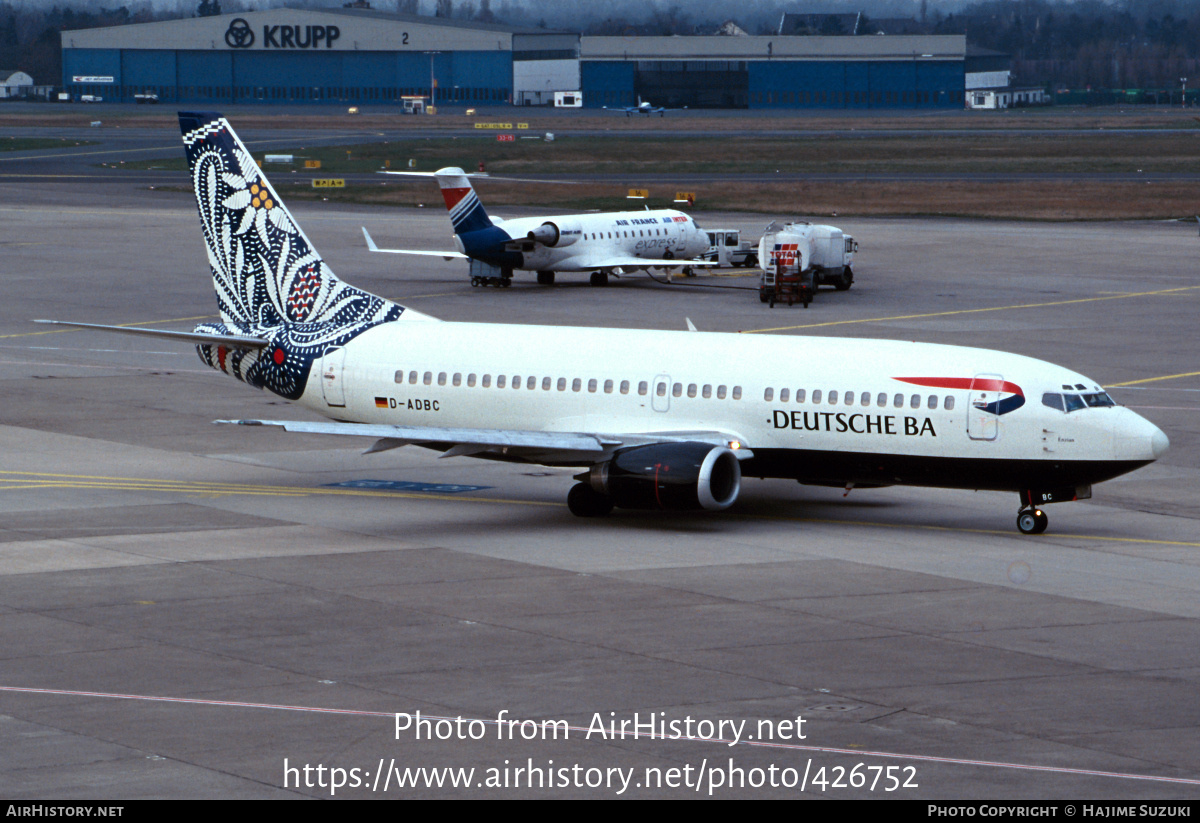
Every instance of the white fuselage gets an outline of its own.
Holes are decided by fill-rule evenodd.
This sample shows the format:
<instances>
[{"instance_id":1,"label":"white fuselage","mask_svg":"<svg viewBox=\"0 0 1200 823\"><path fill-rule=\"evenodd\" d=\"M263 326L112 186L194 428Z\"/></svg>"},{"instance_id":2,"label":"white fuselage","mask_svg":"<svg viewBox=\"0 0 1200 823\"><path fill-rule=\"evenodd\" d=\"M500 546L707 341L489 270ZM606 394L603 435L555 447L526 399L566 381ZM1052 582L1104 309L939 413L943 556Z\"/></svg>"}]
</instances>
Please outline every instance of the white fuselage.
<instances>
[{"instance_id":1,"label":"white fuselage","mask_svg":"<svg viewBox=\"0 0 1200 823\"><path fill-rule=\"evenodd\" d=\"M866 480L977 488L1009 488L1017 481L991 482L987 468L1005 466L1005 472L1044 468L1050 478L1092 483L1107 477L1075 477L1071 464L1129 464L1115 474L1153 460L1166 449L1166 437L1148 421L1121 407L1086 408L1069 412L1043 405L1043 395L1078 386L1101 392L1093 381L1068 369L1020 355L966 347L876 340L439 322L403 319L371 329L347 344L337 375L322 377L318 360L301 403L322 414L346 421L400 425L625 434L721 432L759 455L771 455L769 476L793 476L813 482L839 482L839 454L870 463L871 456L920 459L920 473L940 464L954 464L953 483L933 475L914 481L904 470L891 481L865 464L849 473ZM1015 395L1012 389L991 393L955 383L978 378L980 386L1005 384L1025 396L1023 406L997 414L979 410L976 405ZM830 468L809 470L803 462L818 453ZM340 390L330 405L328 383L340 383ZM943 380L951 387L929 387L921 382ZM801 462L788 469L789 453Z\"/></svg>"},{"instance_id":2,"label":"white fuselage","mask_svg":"<svg viewBox=\"0 0 1200 823\"><path fill-rule=\"evenodd\" d=\"M648 265L657 260L687 260L700 256L708 247L707 236L690 216L676 210L638 211L513 219L495 222L497 226L511 237L513 243L521 246L525 270L586 271L613 267L611 261L622 259L645 259ZM556 228L557 240L553 245L529 240L527 235L548 224ZM631 268L632 264L615 268Z\"/></svg>"}]
</instances>

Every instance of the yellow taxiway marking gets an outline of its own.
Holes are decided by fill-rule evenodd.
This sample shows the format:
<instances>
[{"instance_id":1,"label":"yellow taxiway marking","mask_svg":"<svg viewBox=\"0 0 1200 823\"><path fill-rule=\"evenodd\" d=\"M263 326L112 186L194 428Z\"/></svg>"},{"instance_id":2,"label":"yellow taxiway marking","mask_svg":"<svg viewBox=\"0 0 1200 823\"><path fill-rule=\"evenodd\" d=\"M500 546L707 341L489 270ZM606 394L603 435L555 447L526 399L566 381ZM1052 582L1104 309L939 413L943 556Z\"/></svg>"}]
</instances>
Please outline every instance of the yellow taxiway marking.
<instances>
[{"instance_id":1,"label":"yellow taxiway marking","mask_svg":"<svg viewBox=\"0 0 1200 823\"><path fill-rule=\"evenodd\" d=\"M565 503L503 498L486 498L453 494L423 493L332 487L295 487L143 478L98 476L35 472L0 471L0 491L64 488L191 494L203 497L244 496L300 497L315 496L346 496L431 501L503 504L562 508ZM826 518L773 515L733 515L745 519L782 521L879 528L933 531L955 534L973 534L1015 537L1013 531ZM1062 533L1055 533L1047 537L1062 540L1089 540L1113 543L1200 548L1200 542L1162 540L1158 539Z\"/></svg>"},{"instance_id":2,"label":"yellow taxiway marking","mask_svg":"<svg viewBox=\"0 0 1200 823\"><path fill-rule=\"evenodd\" d=\"M190 322L215 319L215 315L200 316L155 320L118 324L114 324L118 327L137 327L149 325L178 322ZM0 339L12 338L71 332L89 331L85 329L70 327L40 331L0 335Z\"/></svg>"},{"instance_id":3,"label":"yellow taxiway marking","mask_svg":"<svg viewBox=\"0 0 1200 823\"><path fill-rule=\"evenodd\" d=\"M918 314L857 319L748 330L739 332L744 334L772 332L843 325L918 319L968 314L1048 307L1159 295L1174 294L1200 289L1200 285L1144 292L1139 292L1038 303L955 310Z\"/></svg>"},{"instance_id":4,"label":"yellow taxiway marking","mask_svg":"<svg viewBox=\"0 0 1200 823\"><path fill-rule=\"evenodd\" d=\"M1200 376L1200 372L1190 372L1136 380L1119 383L1106 384L1106 388L1117 387L1121 387L1153 382L1183 378L1188 377Z\"/></svg>"}]
</instances>

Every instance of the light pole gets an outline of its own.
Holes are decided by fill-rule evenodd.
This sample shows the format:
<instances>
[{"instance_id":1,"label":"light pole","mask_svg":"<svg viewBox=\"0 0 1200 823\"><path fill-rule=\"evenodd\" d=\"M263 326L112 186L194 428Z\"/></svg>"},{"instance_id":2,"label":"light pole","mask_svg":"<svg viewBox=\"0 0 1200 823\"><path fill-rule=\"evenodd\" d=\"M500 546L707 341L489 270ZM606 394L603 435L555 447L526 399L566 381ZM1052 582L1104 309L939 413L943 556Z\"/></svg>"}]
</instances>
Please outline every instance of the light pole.
<instances>
[{"instance_id":1,"label":"light pole","mask_svg":"<svg viewBox=\"0 0 1200 823\"><path fill-rule=\"evenodd\" d=\"M1186 108L1186 89L1187 77L1181 77L1180 80L1182 88L1182 93L1181 108Z\"/></svg>"},{"instance_id":2,"label":"light pole","mask_svg":"<svg viewBox=\"0 0 1200 823\"><path fill-rule=\"evenodd\" d=\"M424 52L430 56L430 77L431 81L430 92L431 90L429 112L431 114L436 114L436 95L437 81L435 76L434 63L435 56L442 52L436 51Z\"/></svg>"}]
</instances>

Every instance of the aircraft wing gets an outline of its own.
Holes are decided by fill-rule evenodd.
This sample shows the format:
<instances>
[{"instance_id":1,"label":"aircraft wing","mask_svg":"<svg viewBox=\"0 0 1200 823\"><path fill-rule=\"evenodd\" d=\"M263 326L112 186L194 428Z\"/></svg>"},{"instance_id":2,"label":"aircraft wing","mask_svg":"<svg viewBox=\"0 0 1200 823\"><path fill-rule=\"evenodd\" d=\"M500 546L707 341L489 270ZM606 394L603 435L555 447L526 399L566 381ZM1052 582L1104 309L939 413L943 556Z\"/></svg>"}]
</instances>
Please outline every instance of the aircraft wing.
<instances>
[{"instance_id":1,"label":"aircraft wing","mask_svg":"<svg viewBox=\"0 0 1200 823\"><path fill-rule=\"evenodd\" d=\"M430 256L436 256L448 261L454 259L470 259L467 255L454 251L445 251L441 252L437 251L419 250L383 249L379 248L375 243L364 226L362 229L369 251L373 252L403 254Z\"/></svg>"},{"instance_id":2,"label":"aircraft wing","mask_svg":"<svg viewBox=\"0 0 1200 823\"><path fill-rule=\"evenodd\" d=\"M720 264L715 262L680 259L665 260L661 259L642 258L630 256L611 256L586 261L580 268L585 269L638 268L677 268L700 267L714 267Z\"/></svg>"},{"instance_id":3,"label":"aircraft wing","mask_svg":"<svg viewBox=\"0 0 1200 823\"><path fill-rule=\"evenodd\" d=\"M170 331L135 327L101 325L41 319L36 319L35 323L67 326L75 328L97 330L180 341L196 344L209 344L222 345L232 348L259 350L271 345L270 340L249 336L227 335L206 333Z\"/></svg>"},{"instance_id":4,"label":"aircraft wing","mask_svg":"<svg viewBox=\"0 0 1200 823\"><path fill-rule=\"evenodd\" d=\"M619 447L665 442L700 442L734 448L739 461L754 456L749 449L742 447L736 435L718 431L692 431L615 434L587 432L558 432L389 425L330 421L268 420L216 420L217 424L232 424L250 426L278 426L289 432L371 437L377 440L365 453L374 453L412 444L445 447L442 457L479 454L489 452L516 457L536 454L544 458L551 455L581 459L579 464L598 461Z\"/></svg>"}]
</instances>

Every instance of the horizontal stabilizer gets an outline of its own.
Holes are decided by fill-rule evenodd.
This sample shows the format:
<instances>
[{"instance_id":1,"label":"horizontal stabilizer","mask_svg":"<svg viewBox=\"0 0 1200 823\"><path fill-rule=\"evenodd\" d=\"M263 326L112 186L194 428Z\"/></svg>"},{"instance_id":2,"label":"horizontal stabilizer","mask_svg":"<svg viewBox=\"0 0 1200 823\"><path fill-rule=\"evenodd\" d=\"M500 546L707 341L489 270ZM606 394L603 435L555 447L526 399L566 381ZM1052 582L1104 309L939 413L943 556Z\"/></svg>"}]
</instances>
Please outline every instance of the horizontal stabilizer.
<instances>
[{"instance_id":1,"label":"horizontal stabilizer","mask_svg":"<svg viewBox=\"0 0 1200 823\"><path fill-rule=\"evenodd\" d=\"M366 240L369 251L382 253L405 254L440 257L445 260L462 259L468 259L467 255L454 251L444 251L444 252L421 250L383 249L379 248L375 243L367 230L364 226L362 230Z\"/></svg>"},{"instance_id":2,"label":"horizontal stabilizer","mask_svg":"<svg viewBox=\"0 0 1200 823\"><path fill-rule=\"evenodd\" d=\"M80 329L88 329L173 340L195 344L208 344L225 346L230 348L260 350L270 345L270 341L258 337L205 333L172 331L122 326L113 326L41 319L36 319L35 323L67 326Z\"/></svg>"}]
</instances>

